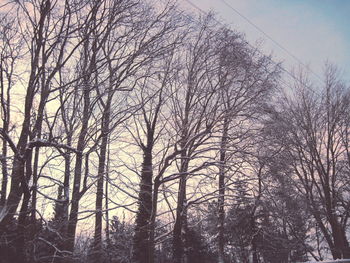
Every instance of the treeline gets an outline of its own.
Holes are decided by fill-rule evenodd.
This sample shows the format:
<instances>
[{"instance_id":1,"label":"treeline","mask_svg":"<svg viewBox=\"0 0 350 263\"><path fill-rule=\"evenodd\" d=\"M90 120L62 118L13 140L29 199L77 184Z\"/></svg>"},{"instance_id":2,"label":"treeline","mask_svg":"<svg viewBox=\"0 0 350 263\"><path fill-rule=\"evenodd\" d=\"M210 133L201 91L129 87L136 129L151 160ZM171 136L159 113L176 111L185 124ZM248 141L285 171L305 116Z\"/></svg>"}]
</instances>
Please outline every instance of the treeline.
<instances>
[{"instance_id":1,"label":"treeline","mask_svg":"<svg viewBox=\"0 0 350 263\"><path fill-rule=\"evenodd\" d=\"M2 170L0 204L0 262L70 262L142 263L249 262L303 262L309 259L350 258L350 250L347 236L350 201L350 97L349 88L339 79L335 66L325 65L324 80L312 83L306 73L301 71L287 81L281 65L247 42L243 35L220 23L212 14L198 17L184 13L173 2L125 0L64 0L5 1L1 6L0 35L1 164Z\"/></svg>"}]
</instances>

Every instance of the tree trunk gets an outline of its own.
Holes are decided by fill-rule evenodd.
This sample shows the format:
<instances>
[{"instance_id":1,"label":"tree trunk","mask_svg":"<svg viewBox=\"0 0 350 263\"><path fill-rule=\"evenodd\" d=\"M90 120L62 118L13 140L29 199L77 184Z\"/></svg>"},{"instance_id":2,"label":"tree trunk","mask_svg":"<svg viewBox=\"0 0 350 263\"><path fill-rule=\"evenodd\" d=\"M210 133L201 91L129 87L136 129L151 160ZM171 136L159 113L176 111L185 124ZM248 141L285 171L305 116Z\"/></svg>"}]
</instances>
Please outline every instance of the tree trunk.
<instances>
[{"instance_id":1,"label":"tree trunk","mask_svg":"<svg viewBox=\"0 0 350 263\"><path fill-rule=\"evenodd\" d=\"M16 254L18 263L19 262L27 262L27 258L25 252L25 246L28 241L29 236L28 227L28 222L27 218L30 211L29 210L29 204L30 198L31 196L29 191L25 189L23 189L24 196L22 202L21 207L18 218L17 227L17 234L16 236L17 242L15 242L16 246L17 253ZM32 151L31 151L27 158L26 163L26 182L28 182L31 177L32 173L32 163L31 165L32 157ZM21 186L24 187L28 188L28 186Z\"/></svg>"},{"instance_id":2,"label":"tree trunk","mask_svg":"<svg viewBox=\"0 0 350 263\"><path fill-rule=\"evenodd\" d=\"M9 130L10 114L10 102L11 104L10 98L11 80L11 76L8 80L7 95L5 100L4 81L3 73L2 69L0 73L1 89L1 103L3 115L3 126L2 128L4 133L8 134ZM7 155L7 142L4 138L2 141L2 156L1 160L2 170L2 180L0 196L0 208L5 205L7 193L8 178ZM2 59L0 62L0 67L3 67L2 63Z\"/></svg>"},{"instance_id":3,"label":"tree trunk","mask_svg":"<svg viewBox=\"0 0 350 263\"><path fill-rule=\"evenodd\" d=\"M95 225L93 257L93 262L99 263L102 256L102 214L103 192L103 187L105 168L107 149L109 131L110 111L110 102L108 102L104 111L104 115L103 117L101 131L102 135L102 139L100 151L98 171L97 189L96 196L96 206Z\"/></svg>"},{"instance_id":4,"label":"tree trunk","mask_svg":"<svg viewBox=\"0 0 350 263\"><path fill-rule=\"evenodd\" d=\"M107 262L109 262L111 261L110 252L111 242L110 238L109 219L109 195L108 186L109 188L109 177L110 157L110 142L108 142L107 160L106 167L106 172L105 191L105 206L106 212L105 210L106 223L106 227L105 231L106 235L107 253L108 258Z\"/></svg>"},{"instance_id":5,"label":"tree trunk","mask_svg":"<svg viewBox=\"0 0 350 263\"><path fill-rule=\"evenodd\" d=\"M4 206L5 204L7 193L8 176L7 167L7 144L6 140L3 140L2 151L2 157L1 161L2 169L2 179L1 190L0 203L0 207Z\"/></svg>"},{"instance_id":6,"label":"tree trunk","mask_svg":"<svg viewBox=\"0 0 350 263\"><path fill-rule=\"evenodd\" d=\"M70 178L71 172L70 174L71 160L71 152L67 149L64 156L65 162L64 178L63 185L63 195L64 195L63 212L64 216L63 221L62 232L65 233L67 232L68 222L69 205L70 193ZM67 141L67 145L70 146L72 145L72 135L70 132L68 135Z\"/></svg>"},{"instance_id":7,"label":"tree trunk","mask_svg":"<svg viewBox=\"0 0 350 263\"><path fill-rule=\"evenodd\" d=\"M251 245L252 257L252 263L259 263L258 246L258 241L259 243L258 236L258 230L256 221L256 217L255 213L257 208L257 205L255 205L251 214L251 231L253 236L252 237ZM260 175L259 178L259 188L258 201L260 198L261 189L260 186Z\"/></svg>"},{"instance_id":8,"label":"tree trunk","mask_svg":"<svg viewBox=\"0 0 350 263\"><path fill-rule=\"evenodd\" d=\"M133 263L146 263L153 262L150 253L150 222L152 207L152 179L153 175L152 166L152 147L144 147L143 152L144 152L142 168L141 175L140 190L139 195L139 206L138 211L136 216L134 237L133 241L134 245L133 250Z\"/></svg>"},{"instance_id":9,"label":"tree trunk","mask_svg":"<svg viewBox=\"0 0 350 263\"><path fill-rule=\"evenodd\" d=\"M224 263L224 230L225 212L224 208L225 202L225 174L226 160L226 156L228 129L228 125L229 123L227 115L224 120L223 127L223 131L221 139L220 150L220 155L219 178L219 186L218 209L218 263Z\"/></svg>"},{"instance_id":10,"label":"tree trunk","mask_svg":"<svg viewBox=\"0 0 350 263\"><path fill-rule=\"evenodd\" d=\"M150 256L150 263L153 263L155 259L155 238L156 218L157 212L158 198L158 194L160 185L159 178L156 178L154 185L152 201L152 209L150 223L150 236L149 240Z\"/></svg>"},{"instance_id":11,"label":"tree trunk","mask_svg":"<svg viewBox=\"0 0 350 263\"><path fill-rule=\"evenodd\" d=\"M34 155L33 172L33 179L32 188L32 192L31 215L31 221L33 225L34 227L36 223L36 213L37 195L37 189L38 171L39 156L40 148L36 146Z\"/></svg>"},{"instance_id":12,"label":"tree trunk","mask_svg":"<svg viewBox=\"0 0 350 263\"><path fill-rule=\"evenodd\" d=\"M334 244L334 246L332 250L331 248L332 255L334 259L346 259L350 258L350 252L349 243L348 243L344 229L341 226L336 217L337 216L333 214L331 215L330 216L330 222Z\"/></svg>"},{"instance_id":13,"label":"tree trunk","mask_svg":"<svg viewBox=\"0 0 350 263\"><path fill-rule=\"evenodd\" d=\"M182 158L180 171L181 175L179 184L179 188L177 204L176 213L176 218L174 226L173 237L173 253L174 263L183 263L186 261L185 248L185 236L184 231L187 224L186 197L186 187L188 167L188 162L185 150L181 155Z\"/></svg>"},{"instance_id":14,"label":"tree trunk","mask_svg":"<svg viewBox=\"0 0 350 263\"><path fill-rule=\"evenodd\" d=\"M331 190L329 182L329 175L327 172L325 175L325 182L323 186L324 192L325 204L326 208L327 216L331 229L333 240L334 247L331 247L331 243L330 246L332 255L334 259L350 258L350 251L349 244L346 237L345 231L340 224L335 213L335 209L334 205L335 201L331 194Z\"/></svg>"},{"instance_id":15,"label":"tree trunk","mask_svg":"<svg viewBox=\"0 0 350 263\"><path fill-rule=\"evenodd\" d=\"M31 204L30 211L27 211L31 213L30 218L31 225L30 230L30 234L33 238L37 233L37 224L36 220L37 204L37 199L38 179L38 171L39 159L40 147L36 147L34 151L34 161L33 165L32 182L32 189ZM32 245L29 251L29 255L30 261L34 261L35 259L35 247L36 246ZM41 138L41 122L40 124L40 128L38 136L38 138Z\"/></svg>"},{"instance_id":16,"label":"tree trunk","mask_svg":"<svg viewBox=\"0 0 350 263\"><path fill-rule=\"evenodd\" d=\"M90 75L86 74L83 81L83 96L84 104L83 109L82 124L78 140L77 147L76 161L75 165L74 174L72 194L71 208L68 222L67 233L67 240L66 242L68 251L73 252L74 248L74 243L78 218L79 203L81 196L80 190L82 174L83 155L83 151L85 147L85 140L87 135L88 129L88 125L90 113ZM89 45L86 42L84 48L86 53ZM87 60L87 54L85 54L85 60ZM94 59L90 62L93 63ZM87 63L87 61L84 62ZM87 169L87 167L84 168Z\"/></svg>"},{"instance_id":17,"label":"tree trunk","mask_svg":"<svg viewBox=\"0 0 350 263\"><path fill-rule=\"evenodd\" d=\"M17 146L18 152L14 159L13 163L11 183L10 190L7 201L2 209L2 210L6 210L0 214L4 215L0 219L0 226L4 226L12 220L14 215L15 214L23 194L23 191L29 191L26 179L25 172L25 166L26 158L25 160L27 142L30 132L30 110L32 107L32 101L34 94L33 95L34 90L33 87L29 87L26 96L25 111L25 115L24 120L22 125L22 129Z\"/></svg>"},{"instance_id":18,"label":"tree trunk","mask_svg":"<svg viewBox=\"0 0 350 263\"><path fill-rule=\"evenodd\" d=\"M66 243L67 247L67 250L73 253L74 247L74 243L78 218L79 205L80 197L81 199L80 189L82 174L83 153L82 153L85 143L85 138L87 131L87 121L83 123L83 127L80 134L77 148L78 152L76 155L76 160L74 172L74 176L71 207L68 223L67 230L67 239ZM86 166L85 169L89 169Z\"/></svg>"},{"instance_id":19,"label":"tree trunk","mask_svg":"<svg viewBox=\"0 0 350 263\"><path fill-rule=\"evenodd\" d=\"M71 207L68 224L67 233L67 240L66 242L67 246L67 250L73 253L77 222L78 220L78 216L80 196L80 189L82 169L83 155L82 153L78 153L76 157L76 163L74 173L74 178L73 187L72 198Z\"/></svg>"},{"instance_id":20,"label":"tree trunk","mask_svg":"<svg viewBox=\"0 0 350 263\"><path fill-rule=\"evenodd\" d=\"M60 250L64 250L66 248L68 239L67 236L68 228L69 212L70 184L70 177L71 153L68 149L64 154L64 160L65 168L64 172L63 191L63 202L61 203L62 207L62 214L61 225L60 225L58 230L61 234L62 238L58 243L57 246ZM56 257L54 262L57 263L65 263L66 261L65 255L61 253L58 253L58 257ZM68 133L67 144L69 146L71 146L72 137L71 133Z\"/></svg>"},{"instance_id":21,"label":"tree trunk","mask_svg":"<svg viewBox=\"0 0 350 263\"><path fill-rule=\"evenodd\" d=\"M7 143L5 139L3 139L2 144L3 142L2 149L2 155L1 159L2 171L2 182L1 186L0 203L0 207L4 206L5 204L7 193L8 176L7 161ZM4 126L4 130L6 133L8 132L6 128Z\"/></svg>"}]
</instances>

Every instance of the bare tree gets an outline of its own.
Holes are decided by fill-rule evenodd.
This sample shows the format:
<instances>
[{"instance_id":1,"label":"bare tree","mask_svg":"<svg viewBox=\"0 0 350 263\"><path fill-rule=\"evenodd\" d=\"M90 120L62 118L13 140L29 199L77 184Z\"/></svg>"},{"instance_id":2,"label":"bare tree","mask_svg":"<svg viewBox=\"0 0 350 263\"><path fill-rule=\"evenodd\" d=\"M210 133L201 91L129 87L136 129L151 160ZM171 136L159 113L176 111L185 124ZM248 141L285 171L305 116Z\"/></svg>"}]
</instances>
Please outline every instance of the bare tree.
<instances>
[{"instance_id":1,"label":"bare tree","mask_svg":"<svg viewBox=\"0 0 350 263\"><path fill-rule=\"evenodd\" d=\"M90 3L90 10L81 33L81 38L84 40L81 52L81 62L79 72L82 76L77 85L81 86L82 94L82 113L80 123L80 130L76 148L77 150L74 171L71 205L71 209L69 215L67 231L66 250L73 252L77 224L78 220L79 202L82 196L87 190L85 183L82 190L81 187L83 162L84 156L86 161L85 170L85 174L88 175L89 153L84 154L83 152L86 147L89 123L94 107L94 103L91 97L91 93L98 84L97 80L98 74L97 68L98 50L100 48L98 40L99 34L101 34L98 30L98 25L100 25L98 14L103 3L99 2Z\"/></svg>"},{"instance_id":2,"label":"bare tree","mask_svg":"<svg viewBox=\"0 0 350 263\"><path fill-rule=\"evenodd\" d=\"M160 10L156 10L152 7L147 5L142 5L136 2L131 2L127 3L116 3L107 9L111 13L107 16L110 20L106 21L107 29L104 36L100 38L101 45L103 52L100 57L106 61L108 75L105 74L106 84L101 83L100 87L106 85L104 92L99 86L97 92L101 97L99 101L102 109L101 139L97 185L96 208L95 236L96 260L100 259L102 244L101 236L102 232L102 209L103 187L105 160L107 145L107 137L117 126L131 116L137 108L144 107L139 102L128 104L123 102L124 97L123 93L131 92L138 83L148 76L148 68L153 67L152 63L157 64L167 54L171 53L177 41L176 36L172 34L177 30L177 22L178 18L173 14L172 5L167 5ZM118 92L119 96L116 100L114 96ZM149 258L142 254L142 259ZM135 252L137 247L135 244L134 250ZM157 116L154 121L157 122ZM100 78L105 75L101 74Z\"/></svg>"},{"instance_id":3,"label":"bare tree","mask_svg":"<svg viewBox=\"0 0 350 263\"><path fill-rule=\"evenodd\" d=\"M160 183L160 179L170 162L164 163L166 158L163 157L160 165L163 165L162 169L155 169L153 164L155 156L154 151L160 138L164 135L164 128L166 124L164 108L164 104L169 100L169 90L168 86L172 85L174 74L174 65L173 63L175 50L169 50L169 54L162 58L165 62L160 68L156 68L154 72L148 77L143 80L138 90L139 95L136 96L140 101L141 110L139 118L134 118L136 130L136 134L130 131L136 142L143 152L143 159L140 177L140 188L138 201L139 205L136 217L135 226L133 257L136 262L154 262L154 249L155 222L157 211L158 195Z\"/></svg>"},{"instance_id":4,"label":"bare tree","mask_svg":"<svg viewBox=\"0 0 350 263\"><path fill-rule=\"evenodd\" d=\"M37 147L34 160L34 173L36 177L38 167L38 160L39 152L38 147L51 147L66 148L65 145L60 145L50 138L46 141L41 139L42 127L47 104L56 90L52 87L52 83L57 75L59 70L63 68L71 58L80 43L78 42L73 44L67 40L74 34L75 28L71 22L74 15L74 9L70 8L68 1L61 5L57 3L50 4L50 1L30 1L26 3L19 2L7 4L12 6L12 12L8 13L10 15L16 12L21 21L15 25L21 32L21 36L24 40L24 46L26 50L24 58L30 60L27 76L24 81L24 85L26 85L23 121L19 129L18 143L15 145L14 140L5 132L1 135L6 139L14 153L14 158L12 166L12 174L10 191L6 202L1 211L1 218L0 223L3 228L11 222L23 195L22 203L18 220L18 248L20 252L16 255L19 260L24 260L25 256L23 254L25 240L23 237L26 220L29 210L28 208L31 192L29 185L33 173L32 168L32 150ZM36 183L36 178L34 178L34 186Z\"/></svg>"},{"instance_id":5,"label":"bare tree","mask_svg":"<svg viewBox=\"0 0 350 263\"><path fill-rule=\"evenodd\" d=\"M264 113L264 109L268 96L272 94L275 88L275 81L278 76L278 68L268 57L261 55L258 49L252 49L244 40L242 36L227 29L222 29L220 38L218 45L218 57L219 63L218 68L217 83L221 95L223 116L219 150L218 209L218 262L224 262L224 250L225 194L225 186L227 179L226 171L230 163L230 159L241 159L251 151L250 146L253 139L254 130L259 128L258 122L258 118Z\"/></svg>"},{"instance_id":6,"label":"bare tree","mask_svg":"<svg viewBox=\"0 0 350 263\"><path fill-rule=\"evenodd\" d=\"M273 96L278 84L280 66L246 42L243 36L220 24L212 14L198 18L179 11L174 3L110 0L62 1L42 0L8 1L0 5L9 12L0 14L0 114L2 122L0 133L2 152L0 159L2 170L0 198L0 262L131 262L144 263L165 262L186 263L197 259L204 262L249 261L283 262L304 260L307 252L319 261L327 251L322 248L326 241L333 258L350 258L350 250L347 236L350 202L349 198L350 142L349 91L336 75L336 71L330 65L326 68L325 85L320 94L313 93L304 75L297 76L293 89L280 96Z\"/></svg>"},{"instance_id":7,"label":"bare tree","mask_svg":"<svg viewBox=\"0 0 350 263\"><path fill-rule=\"evenodd\" d=\"M280 144L288 151L289 164L293 169L295 182L294 186L304 196L309 208L327 243L334 259L341 258L349 258L349 245L346 235L346 229L348 218L348 206L347 190L343 187L346 183L344 179L344 172L347 166L346 144L344 143L341 131L347 129L340 120L344 118L348 111L348 93L345 89L344 85L337 77L334 68L328 65L325 72L325 85L320 94L313 92L306 76L302 73L298 76L293 97L288 97L283 101L288 107L276 113L274 118L277 123L275 127Z\"/></svg>"},{"instance_id":8,"label":"bare tree","mask_svg":"<svg viewBox=\"0 0 350 263\"><path fill-rule=\"evenodd\" d=\"M8 174L9 174L8 167L8 162L10 157L8 154L8 142L5 136L9 136L12 127L10 126L11 122L10 118L11 116L11 90L16 82L17 76L15 75L16 65L17 61L21 58L21 49L23 41L16 27L16 21L13 17L10 21L7 16L1 18L1 24L0 24L2 33L1 35L0 66L1 70L0 74L1 96L1 109L2 125L1 134L3 138L2 141L2 153L1 157L2 173L1 193L0 200L0 207L4 206L7 196Z\"/></svg>"},{"instance_id":9,"label":"bare tree","mask_svg":"<svg viewBox=\"0 0 350 263\"><path fill-rule=\"evenodd\" d=\"M185 233L187 226L187 208L186 183L193 169L191 169L190 162L196 159L197 152L204 152L201 148L210 137L218 116L216 116L216 107L218 102L216 92L217 87L210 85L210 79L215 71L210 64L216 54L214 50L213 41L215 39L214 22L211 16L203 18L198 24L185 46L183 70L179 74L179 79L172 100L172 108L174 123L174 128L179 139L178 147L181 151L178 167L179 175L179 187L177 199L176 216L173 234L173 252L174 262L183 262L186 260L185 243ZM196 165L196 170L204 169L209 163L206 162Z\"/></svg>"}]
</instances>

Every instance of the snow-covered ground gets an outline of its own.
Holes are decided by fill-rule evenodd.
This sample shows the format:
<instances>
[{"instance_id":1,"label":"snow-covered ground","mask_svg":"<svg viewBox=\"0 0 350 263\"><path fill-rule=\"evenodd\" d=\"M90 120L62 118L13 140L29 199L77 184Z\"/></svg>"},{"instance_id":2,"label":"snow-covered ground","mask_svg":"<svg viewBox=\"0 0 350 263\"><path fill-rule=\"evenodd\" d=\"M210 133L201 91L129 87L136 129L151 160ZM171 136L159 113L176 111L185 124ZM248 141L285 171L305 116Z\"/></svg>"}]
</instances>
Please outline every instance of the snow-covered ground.
<instances>
[{"instance_id":1,"label":"snow-covered ground","mask_svg":"<svg viewBox=\"0 0 350 263\"><path fill-rule=\"evenodd\" d=\"M315 262L317 261L313 261L305 262L306 263L320 263L318 262L327 263L336 263L340 262L345 263L350 263L350 259L338 259L336 260L331 260L323 261L319 261Z\"/></svg>"}]
</instances>

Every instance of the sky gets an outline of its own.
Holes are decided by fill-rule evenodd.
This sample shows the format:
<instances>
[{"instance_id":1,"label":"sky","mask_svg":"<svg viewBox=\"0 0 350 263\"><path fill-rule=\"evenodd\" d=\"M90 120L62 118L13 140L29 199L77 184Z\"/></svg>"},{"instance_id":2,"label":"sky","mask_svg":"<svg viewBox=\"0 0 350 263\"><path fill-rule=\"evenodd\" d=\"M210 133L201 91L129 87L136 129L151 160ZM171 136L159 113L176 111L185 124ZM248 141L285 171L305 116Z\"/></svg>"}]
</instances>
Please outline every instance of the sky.
<instances>
[{"instance_id":1,"label":"sky","mask_svg":"<svg viewBox=\"0 0 350 263\"><path fill-rule=\"evenodd\" d=\"M310 73L314 78L322 77L325 61L328 61L337 66L340 72L340 76L350 84L350 0L189 0L195 5L205 11L214 11L220 20L231 26L232 29L245 33L247 40L253 45L258 41L263 41L263 50L267 55L272 52L275 61L282 61L285 68L290 71L293 68L297 68L300 61L311 69L316 74ZM290 53L298 59L298 61L290 55L224 3L231 5L236 10L265 32L265 33ZM179 0L180 6L198 11L185 0Z\"/></svg>"}]
</instances>

